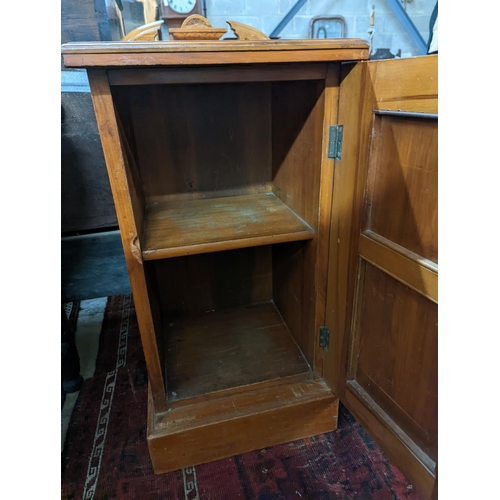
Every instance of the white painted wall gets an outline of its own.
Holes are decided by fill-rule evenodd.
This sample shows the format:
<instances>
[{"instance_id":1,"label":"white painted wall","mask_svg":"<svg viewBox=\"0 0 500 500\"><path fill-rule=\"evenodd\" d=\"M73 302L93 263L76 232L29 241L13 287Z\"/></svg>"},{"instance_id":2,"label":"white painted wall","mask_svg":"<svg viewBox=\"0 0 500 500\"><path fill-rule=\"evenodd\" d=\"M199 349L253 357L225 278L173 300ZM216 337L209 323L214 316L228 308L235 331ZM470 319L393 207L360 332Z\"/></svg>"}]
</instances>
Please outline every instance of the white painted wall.
<instances>
[{"instance_id":1,"label":"white painted wall","mask_svg":"<svg viewBox=\"0 0 500 500\"><path fill-rule=\"evenodd\" d=\"M378 48L389 48L395 55L400 48L403 57L416 55L417 51L385 0L309 0L301 9L279 36L283 39L303 39L309 37L310 22L313 17L320 15L340 15L345 18L347 27L346 37L362 38L368 40L369 36L366 31L370 28L370 15L373 4L375 8L375 20L373 42L374 51ZM269 35L297 0L207 0L207 16L214 27L228 27L225 20L230 19L250 25ZM427 43L429 30L429 18L437 0L414 0L406 4L407 12Z\"/></svg>"}]
</instances>

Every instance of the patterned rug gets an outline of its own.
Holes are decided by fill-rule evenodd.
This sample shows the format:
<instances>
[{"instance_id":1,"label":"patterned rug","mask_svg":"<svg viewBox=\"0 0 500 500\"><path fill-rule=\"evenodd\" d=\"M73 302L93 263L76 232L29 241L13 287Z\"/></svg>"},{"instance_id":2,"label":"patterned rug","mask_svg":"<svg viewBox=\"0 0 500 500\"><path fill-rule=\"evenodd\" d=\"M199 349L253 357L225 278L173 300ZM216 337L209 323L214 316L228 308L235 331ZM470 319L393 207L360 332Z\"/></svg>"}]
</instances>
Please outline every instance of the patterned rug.
<instances>
[{"instance_id":1,"label":"patterned rug","mask_svg":"<svg viewBox=\"0 0 500 500\"><path fill-rule=\"evenodd\" d=\"M337 431L314 437L264 449L162 475L153 475L146 442L147 377L133 304L130 295L110 297L106 304L93 376L85 380L73 410L62 453L62 499L124 499L221 500L335 499L421 499L403 475L388 459L346 409L341 405ZM72 324L76 325L80 304L67 304Z\"/></svg>"}]
</instances>

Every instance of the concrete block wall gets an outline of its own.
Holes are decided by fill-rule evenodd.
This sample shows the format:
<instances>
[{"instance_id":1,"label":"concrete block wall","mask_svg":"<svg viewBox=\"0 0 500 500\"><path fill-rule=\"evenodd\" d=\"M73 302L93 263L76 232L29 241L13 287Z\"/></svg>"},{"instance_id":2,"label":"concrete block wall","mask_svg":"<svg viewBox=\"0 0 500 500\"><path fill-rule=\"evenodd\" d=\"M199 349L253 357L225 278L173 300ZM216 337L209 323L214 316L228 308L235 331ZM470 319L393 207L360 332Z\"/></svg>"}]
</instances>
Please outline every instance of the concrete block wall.
<instances>
[{"instance_id":1,"label":"concrete block wall","mask_svg":"<svg viewBox=\"0 0 500 500\"><path fill-rule=\"evenodd\" d=\"M309 0L300 10L279 36L284 39L302 39L309 38L310 23L312 18L319 15L342 15L346 21L346 37L369 39L367 31L370 27L370 17L372 6L375 6L375 20L373 40L373 49L382 48L390 49L394 55L400 50L402 57L408 57L417 54L417 50L385 0ZM225 20L230 19L250 25L269 35L297 0L207 0L207 16L214 27L228 27ZM437 0L412 0L406 4L407 12L427 44L429 34L429 18ZM233 36L231 32L225 36Z\"/></svg>"}]
</instances>

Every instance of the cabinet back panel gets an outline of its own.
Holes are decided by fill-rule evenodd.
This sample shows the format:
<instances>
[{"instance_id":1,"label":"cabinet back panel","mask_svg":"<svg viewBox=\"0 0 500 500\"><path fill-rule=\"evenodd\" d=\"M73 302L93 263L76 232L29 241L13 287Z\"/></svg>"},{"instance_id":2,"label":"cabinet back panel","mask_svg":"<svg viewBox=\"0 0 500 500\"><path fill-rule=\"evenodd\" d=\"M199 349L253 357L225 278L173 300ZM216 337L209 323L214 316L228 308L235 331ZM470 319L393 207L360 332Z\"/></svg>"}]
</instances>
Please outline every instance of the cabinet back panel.
<instances>
[{"instance_id":1,"label":"cabinet back panel","mask_svg":"<svg viewBox=\"0 0 500 500\"><path fill-rule=\"evenodd\" d=\"M272 128L273 144L272 158L273 168L273 193L289 207L318 233L320 179L321 169L325 81L301 81L299 82L278 82L273 84ZM309 242L273 246L273 292L275 302L290 331L310 364L313 364L315 329L316 282L317 260L317 236Z\"/></svg>"},{"instance_id":2,"label":"cabinet back panel","mask_svg":"<svg viewBox=\"0 0 500 500\"><path fill-rule=\"evenodd\" d=\"M268 191L271 178L271 83L233 83L178 85L153 85L116 87L112 90L122 120L131 120L124 128L134 137L129 142L134 145L146 198L161 197L166 195L198 197L228 196Z\"/></svg>"},{"instance_id":3,"label":"cabinet back panel","mask_svg":"<svg viewBox=\"0 0 500 500\"><path fill-rule=\"evenodd\" d=\"M169 317L193 315L235 307L272 301L272 279L271 246L262 246L228 251L203 254L154 261L157 275L162 313Z\"/></svg>"}]
</instances>

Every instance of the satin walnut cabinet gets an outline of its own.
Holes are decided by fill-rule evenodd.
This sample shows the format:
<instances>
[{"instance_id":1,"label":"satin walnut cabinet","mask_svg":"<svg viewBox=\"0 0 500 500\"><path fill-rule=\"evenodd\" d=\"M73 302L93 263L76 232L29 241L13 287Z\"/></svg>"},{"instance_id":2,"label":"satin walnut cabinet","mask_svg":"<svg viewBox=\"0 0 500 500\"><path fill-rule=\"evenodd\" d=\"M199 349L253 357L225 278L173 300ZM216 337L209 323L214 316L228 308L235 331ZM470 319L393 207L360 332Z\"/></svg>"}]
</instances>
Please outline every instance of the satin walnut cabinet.
<instances>
[{"instance_id":1,"label":"satin walnut cabinet","mask_svg":"<svg viewBox=\"0 0 500 500\"><path fill-rule=\"evenodd\" d=\"M437 288L437 163L434 152L437 129L437 56L395 61L366 62L369 47L360 39L341 40L75 43L62 46L65 66L86 68L118 218L148 372L149 398L147 438L154 471L161 473L336 429L339 396L422 492L432 494L437 460L436 316Z\"/></svg>"}]
</instances>

